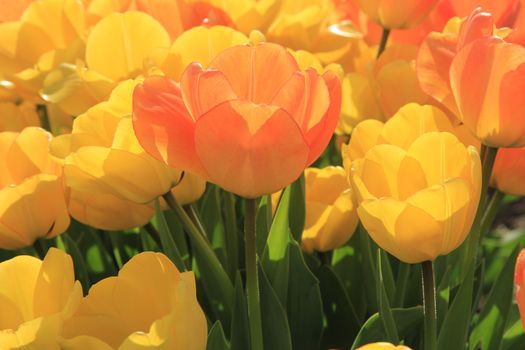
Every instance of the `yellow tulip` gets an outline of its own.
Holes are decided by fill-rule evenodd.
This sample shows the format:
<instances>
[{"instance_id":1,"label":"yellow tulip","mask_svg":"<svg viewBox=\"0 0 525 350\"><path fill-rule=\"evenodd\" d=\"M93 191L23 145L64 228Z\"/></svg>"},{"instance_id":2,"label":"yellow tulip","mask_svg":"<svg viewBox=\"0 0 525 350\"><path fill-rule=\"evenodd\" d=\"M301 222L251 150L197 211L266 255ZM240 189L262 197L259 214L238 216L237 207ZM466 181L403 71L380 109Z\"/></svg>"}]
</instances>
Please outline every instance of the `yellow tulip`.
<instances>
[{"instance_id":1,"label":"yellow tulip","mask_svg":"<svg viewBox=\"0 0 525 350\"><path fill-rule=\"evenodd\" d=\"M343 245L350 239L357 225L358 220L357 216L355 198L348 184L345 171L342 167L337 167L331 166L321 169L311 168L305 169L305 191L306 217L304 230L302 235L301 244L302 248L307 252L318 251L323 252L331 250Z\"/></svg>"},{"instance_id":2,"label":"yellow tulip","mask_svg":"<svg viewBox=\"0 0 525 350\"><path fill-rule=\"evenodd\" d=\"M74 273L73 264L70 256L59 250L51 248L43 261L33 257L22 255L0 263L0 308L2 312L0 319L0 350L21 349L33 350L54 349L60 349L59 340L63 322L74 313L82 297L82 291L80 283L74 279Z\"/></svg>"},{"instance_id":3,"label":"yellow tulip","mask_svg":"<svg viewBox=\"0 0 525 350\"><path fill-rule=\"evenodd\" d=\"M124 80L137 77L148 73L149 66L158 51L167 50L170 45L170 38L164 27L151 16L142 12L131 11L124 13L114 13L100 20L91 30L86 40L84 60L77 60L76 65L63 65L51 72L46 78L42 93L47 101L58 104L64 111L74 115L82 114L90 107L107 99L114 87L120 82Z\"/></svg>"},{"instance_id":4,"label":"yellow tulip","mask_svg":"<svg viewBox=\"0 0 525 350\"><path fill-rule=\"evenodd\" d=\"M13 83L18 93L26 98L36 101L41 101L40 92L47 74L60 65L66 63L74 63L76 59L80 58L84 46L82 37L85 31L84 8L81 2L73 0L42 0L32 2L24 12L19 21L4 23L0 24L0 74L4 79Z\"/></svg>"},{"instance_id":5,"label":"yellow tulip","mask_svg":"<svg viewBox=\"0 0 525 350\"><path fill-rule=\"evenodd\" d=\"M53 141L52 148L55 155L64 159L64 169L66 185L77 191L105 193L138 203L147 203L170 190L179 180L181 176L181 171L173 169L149 156L140 145L134 134L131 119L131 106L132 92L136 84L136 81L129 80L120 84L113 92L108 101L96 105L75 119L72 134L60 136Z\"/></svg>"},{"instance_id":6,"label":"yellow tulip","mask_svg":"<svg viewBox=\"0 0 525 350\"><path fill-rule=\"evenodd\" d=\"M462 243L469 232L479 201L481 182L481 167L478 152L474 146L466 146L454 135L455 129L444 113L435 107L412 105L404 106L387 124L372 120L361 122L353 132L349 145L343 148L344 164L359 201L358 214L361 222L378 245L404 262L415 263L434 259L438 256L448 254Z\"/></svg>"},{"instance_id":7,"label":"yellow tulip","mask_svg":"<svg viewBox=\"0 0 525 350\"><path fill-rule=\"evenodd\" d=\"M88 295L81 302L75 314L64 325L64 340L61 345L64 350L73 350L98 349L105 350L165 349L204 350L206 346L207 330L207 322L204 314L197 301L194 276L192 272L180 273L167 257L159 253L145 252L134 257L122 267L117 277L110 277L99 282L92 287Z\"/></svg>"},{"instance_id":8,"label":"yellow tulip","mask_svg":"<svg viewBox=\"0 0 525 350\"><path fill-rule=\"evenodd\" d=\"M379 342L377 343L373 343L362 346L357 349L358 350L411 350L408 346L400 345L396 346L390 343L383 342Z\"/></svg>"},{"instance_id":9,"label":"yellow tulip","mask_svg":"<svg viewBox=\"0 0 525 350\"><path fill-rule=\"evenodd\" d=\"M0 133L0 188L0 247L6 249L18 249L32 244L38 237L51 238L65 231L69 225L70 220L67 210L61 175L61 168L52 158L49 153L50 134L42 129L30 126L19 133L9 132Z\"/></svg>"},{"instance_id":10,"label":"yellow tulip","mask_svg":"<svg viewBox=\"0 0 525 350\"><path fill-rule=\"evenodd\" d=\"M341 134L350 134L353 128L360 122L367 119L385 120L391 118L404 104L413 103L424 104L430 102L430 97L421 90L417 79L415 61L417 47L408 45L394 45L387 48L378 61L373 61L371 66L366 73L355 72L347 74L343 79L342 88L342 113L336 133Z\"/></svg>"},{"instance_id":11,"label":"yellow tulip","mask_svg":"<svg viewBox=\"0 0 525 350\"><path fill-rule=\"evenodd\" d=\"M241 33L231 28L223 26L217 26L207 27L199 26L188 30L181 34L174 42L165 56L159 55L156 60L162 71L168 76L180 82L182 74L188 65L194 62L199 62L205 69L217 54L225 49L237 45L249 43L248 37ZM194 44L199 42L199 46Z\"/></svg>"}]
</instances>

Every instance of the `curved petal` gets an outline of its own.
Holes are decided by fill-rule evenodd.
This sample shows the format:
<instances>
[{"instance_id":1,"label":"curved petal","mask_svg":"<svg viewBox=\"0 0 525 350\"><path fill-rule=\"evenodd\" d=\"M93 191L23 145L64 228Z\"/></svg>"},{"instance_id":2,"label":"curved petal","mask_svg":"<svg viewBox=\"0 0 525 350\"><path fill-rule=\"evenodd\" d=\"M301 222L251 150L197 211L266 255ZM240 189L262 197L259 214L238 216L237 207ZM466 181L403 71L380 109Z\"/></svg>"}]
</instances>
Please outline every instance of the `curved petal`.
<instances>
[{"instance_id":1,"label":"curved petal","mask_svg":"<svg viewBox=\"0 0 525 350\"><path fill-rule=\"evenodd\" d=\"M163 72L168 76L179 81L185 68L193 62L200 63L205 69L216 55L225 49L236 45L247 44L249 40L245 35L231 28L222 26L214 26L209 28L200 26L184 31L173 43L166 58L161 67ZM195 43L204 43L204 45L195 45Z\"/></svg>"},{"instance_id":2,"label":"curved petal","mask_svg":"<svg viewBox=\"0 0 525 350\"><path fill-rule=\"evenodd\" d=\"M144 61L157 48L168 48L170 44L170 39L168 34L161 24L148 15L140 12L131 11L123 14L115 13L103 18L92 30L86 42L86 62L89 68L101 74L114 80L118 80L126 78L142 69ZM111 53L111 59L106 58Z\"/></svg>"},{"instance_id":3,"label":"curved petal","mask_svg":"<svg viewBox=\"0 0 525 350\"><path fill-rule=\"evenodd\" d=\"M450 70L451 87L463 121L485 144L496 147L517 147L525 145L525 125L520 122L523 118L522 102L525 94L525 48L519 45L507 44L498 38L493 37L477 40L464 47L453 60ZM479 57L485 57L481 61Z\"/></svg>"},{"instance_id":4,"label":"curved petal","mask_svg":"<svg viewBox=\"0 0 525 350\"><path fill-rule=\"evenodd\" d=\"M505 148L499 149L495 161L492 176L492 184L501 191L512 195L523 196L525 195L525 174L525 147L520 148Z\"/></svg>"},{"instance_id":5,"label":"curved petal","mask_svg":"<svg viewBox=\"0 0 525 350\"><path fill-rule=\"evenodd\" d=\"M343 153L344 155L348 155L351 160L353 160L364 157L367 152L374 146L380 143L380 136L384 126L384 123L378 120L369 119L371 120L366 120L358 124L354 129L347 148Z\"/></svg>"},{"instance_id":6,"label":"curved petal","mask_svg":"<svg viewBox=\"0 0 525 350\"><path fill-rule=\"evenodd\" d=\"M113 195L94 192L84 192L71 190L68 208L70 215L80 222L103 230L124 230L139 226L143 226L150 220L154 213L154 209L150 206L139 204L129 201L123 200Z\"/></svg>"},{"instance_id":7,"label":"curved petal","mask_svg":"<svg viewBox=\"0 0 525 350\"><path fill-rule=\"evenodd\" d=\"M264 103L269 104L277 94L281 88L299 68L293 56L283 47L277 44L265 43L261 43L256 45L250 46L241 45L228 48L217 55L210 63L208 68L219 70L225 75L237 96L241 99L245 99L255 103Z\"/></svg>"},{"instance_id":8,"label":"curved petal","mask_svg":"<svg viewBox=\"0 0 525 350\"><path fill-rule=\"evenodd\" d=\"M179 86L170 78L155 76L145 79L143 83L136 87L133 96L133 125L137 138L144 149L155 158L162 161L171 166L197 174L206 179L206 173L196 153L195 146L195 121L186 109Z\"/></svg>"},{"instance_id":9,"label":"curved petal","mask_svg":"<svg viewBox=\"0 0 525 350\"><path fill-rule=\"evenodd\" d=\"M258 105L243 101L231 101L220 104L201 117L196 123L195 138L197 153L205 167L210 180L227 190L246 197L254 197L264 194L274 193L297 179L306 166L307 158L309 150L295 121L283 110L273 106Z\"/></svg>"},{"instance_id":10,"label":"curved petal","mask_svg":"<svg viewBox=\"0 0 525 350\"><path fill-rule=\"evenodd\" d=\"M228 81L222 72L215 70L203 71L201 65L197 63L193 63L187 67L182 76L180 86L181 86L182 94L185 104L195 120L215 106L222 102L230 100L237 99L237 97L233 91Z\"/></svg>"},{"instance_id":11,"label":"curved petal","mask_svg":"<svg viewBox=\"0 0 525 350\"><path fill-rule=\"evenodd\" d=\"M341 107L341 87L339 79L337 75L330 71L328 71L322 75L329 92L330 102L328 109L322 118L314 125L310 127L304 136L306 141L310 147L310 151L308 159L308 165L312 164L322 153L326 148L329 143L331 138L333 135L339 119Z\"/></svg>"}]
</instances>

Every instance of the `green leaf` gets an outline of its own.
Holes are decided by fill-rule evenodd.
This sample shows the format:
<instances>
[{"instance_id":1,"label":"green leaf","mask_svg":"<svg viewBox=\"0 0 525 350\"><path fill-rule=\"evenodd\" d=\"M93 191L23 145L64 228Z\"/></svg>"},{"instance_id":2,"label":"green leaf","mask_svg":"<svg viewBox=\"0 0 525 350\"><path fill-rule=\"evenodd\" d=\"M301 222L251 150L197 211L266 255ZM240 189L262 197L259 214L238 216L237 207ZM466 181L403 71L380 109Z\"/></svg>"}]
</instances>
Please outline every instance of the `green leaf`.
<instances>
[{"instance_id":1,"label":"green leaf","mask_svg":"<svg viewBox=\"0 0 525 350\"><path fill-rule=\"evenodd\" d=\"M479 345L482 350L486 350L499 349L504 333L504 329L512 302L512 297L514 285L513 281L514 277L514 267L519 247L516 245L512 253L508 258L492 288L479 317L479 320L470 337L470 349L477 349Z\"/></svg>"},{"instance_id":2,"label":"green leaf","mask_svg":"<svg viewBox=\"0 0 525 350\"><path fill-rule=\"evenodd\" d=\"M272 201L270 195L265 195L260 200L256 218L257 246L257 252L259 256L262 256L267 242L268 236L272 222Z\"/></svg>"},{"instance_id":3,"label":"green leaf","mask_svg":"<svg viewBox=\"0 0 525 350\"><path fill-rule=\"evenodd\" d=\"M235 283L235 294L233 311L232 315L231 334L230 338L232 350L242 350L250 348L249 327L248 328L249 323L247 309L247 302L240 274L237 272Z\"/></svg>"},{"instance_id":4,"label":"green leaf","mask_svg":"<svg viewBox=\"0 0 525 350\"><path fill-rule=\"evenodd\" d=\"M262 258L262 265L269 280L282 305L286 308L286 303L288 294L289 278L289 245L292 241L289 226L289 209L291 201L291 188L287 187L283 192L270 230Z\"/></svg>"},{"instance_id":5,"label":"green leaf","mask_svg":"<svg viewBox=\"0 0 525 350\"><path fill-rule=\"evenodd\" d=\"M377 263L378 273L376 273L377 299L379 310L379 316L382 322L387 336L387 340L394 344L399 344L399 337L397 329L392 313L389 300L385 288L385 284L383 276L383 271L384 259L386 256L382 250L378 249L377 259Z\"/></svg>"},{"instance_id":6,"label":"green leaf","mask_svg":"<svg viewBox=\"0 0 525 350\"><path fill-rule=\"evenodd\" d=\"M213 185L209 185L201 204L199 212L206 214L201 217L202 224L214 251L223 266L224 266L226 270L228 265L227 258L225 230L223 223L220 188Z\"/></svg>"},{"instance_id":7,"label":"green leaf","mask_svg":"<svg viewBox=\"0 0 525 350\"><path fill-rule=\"evenodd\" d=\"M293 349L308 350L310 349L315 350L319 349L323 326L323 311L319 282L315 276L308 268L303 258L301 250L297 242L292 242L289 251L290 256L289 263L290 263L288 297L287 307L288 309L288 317L293 345Z\"/></svg>"},{"instance_id":8,"label":"green leaf","mask_svg":"<svg viewBox=\"0 0 525 350\"><path fill-rule=\"evenodd\" d=\"M474 279L474 269L473 266L467 274L458 291L444 319L438 339L438 349L465 349L467 342L469 328L470 324L472 299Z\"/></svg>"},{"instance_id":9,"label":"green leaf","mask_svg":"<svg viewBox=\"0 0 525 350\"><path fill-rule=\"evenodd\" d=\"M361 265L366 299L366 304L370 313L374 313L378 311L376 280L376 271L375 262L371 248L371 243L368 234L362 225L359 223L357 234L359 235L360 251L363 256Z\"/></svg>"},{"instance_id":10,"label":"green leaf","mask_svg":"<svg viewBox=\"0 0 525 350\"><path fill-rule=\"evenodd\" d=\"M323 333L322 342L322 349L340 348L345 349L349 349L361 326L359 319L356 314L354 308L342 283L330 266L326 265L321 265L315 274L319 280L322 297L324 314L326 319L326 327Z\"/></svg>"},{"instance_id":11,"label":"green leaf","mask_svg":"<svg viewBox=\"0 0 525 350\"><path fill-rule=\"evenodd\" d=\"M439 332L448 310L450 299L450 286L451 272L451 268L447 268L443 274L439 284L436 291L436 302L437 324L437 331Z\"/></svg>"},{"instance_id":12,"label":"green leaf","mask_svg":"<svg viewBox=\"0 0 525 350\"><path fill-rule=\"evenodd\" d=\"M355 233L348 243L345 246L335 249L332 256L332 263L334 271L342 283L351 302L354 307L360 323L364 323L365 319L367 307L365 292L365 288L363 288L363 282L364 278L363 273L363 258L362 251L359 249L360 245L360 234Z\"/></svg>"},{"instance_id":13,"label":"green leaf","mask_svg":"<svg viewBox=\"0 0 525 350\"><path fill-rule=\"evenodd\" d=\"M289 224L291 232L293 237L296 241L300 242L302 234L304 229L306 208L305 207L305 186L304 173L299 179L290 185L290 203L294 203L289 209Z\"/></svg>"},{"instance_id":14,"label":"green leaf","mask_svg":"<svg viewBox=\"0 0 525 350\"><path fill-rule=\"evenodd\" d=\"M75 275L80 282L81 282L84 294L87 294L91 286L86 265L83 257L76 243L75 243L67 233L62 235L64 246L66 248L66 252L72 257L74 265Z\"/></svg>"},{"instance_id":15,"label":"green leaf","mask_svg":"<svg viewBox=\"0 0 525 350\"><path fill-rule=\"evenodd\" d=\"M400 309L392 309L392 314L399 333L402 339L406 339L411 333L419 333L419 328L423 321L423 306L416 306L416 307ZM351 349L353 350L368 343L380 342L385 340L385 330L382 322L380 319L378 314L376 313L369 318L362 327L353 344Z\"/></svg>"},{"instance_id":16,"label":"green leaf","mask_svg":"<svg viewBox=\"0 0 525 350\"><path fill-rule=\"evenodd\" d=\"M501 350L522 350L525 343L525 333L524 333L522 320L518 317L505 333L503 339Z\"/></svg>"},{"instance_id":17,"label":"green leaf","mask_svg":"<svg viewBox=\"0 0 525 350\"><path fill-rule=\"evenodd\" d=\"M186 267L178 250L177 246L176 246L163 213L160 208L159 200L157 199L155 202L155 220L158 226L157 228L159 233L163 252L164 252L169 259L173 262L180 271L186 271Z\"/></svg>"},{"instance_id":18,"label":"green leaf","mask_svg":"<svg viewBox=\"0 0 525 350\"><path fill-rule=\"evenodd\" d=\"M229 350L230 346L225 336L221 323L218 320L212 327L209 333L208 337L206 350Z\"/></svg>"},{"instance_id":19,"label":"green leaf","mask_svg":"<svg viewBox=\"0 0 525 350\"><path fill-rule=\"evenodd\" d=\"M273 289L262 268L259 269L259 274L261 305L261 312L263 327L264 348L271 350L275 349L284 350L292 350L292 344L288 321L285 311L279 299Z\"/></svg>"}]
</instances>

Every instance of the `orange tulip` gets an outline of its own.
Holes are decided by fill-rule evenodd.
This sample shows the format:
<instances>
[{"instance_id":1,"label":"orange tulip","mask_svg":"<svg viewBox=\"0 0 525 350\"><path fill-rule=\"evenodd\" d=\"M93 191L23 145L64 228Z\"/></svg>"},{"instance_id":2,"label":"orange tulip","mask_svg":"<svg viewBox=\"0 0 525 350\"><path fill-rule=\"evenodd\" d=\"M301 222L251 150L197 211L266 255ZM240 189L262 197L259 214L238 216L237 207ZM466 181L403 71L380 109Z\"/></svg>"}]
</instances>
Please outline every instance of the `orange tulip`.
<instances>
[{"instance_id":1,"label":"orange tulip","mask_svg":"<svg viewBox=\"0 0 525 350\"><path fill-rule=\"evenodd\" d=\"M516 263L515 272L514 279L515 277L515 284L517 285L516 292L516 298L524 328L525 328L525 290L524 286L525 282L525 249L523 249L518 256Z\"/></svg>"},{"instance_id":2,"label":"orange tulip","mask_svg":"<svg viewBox=\"0 0 525 350\"><path fill-rule=\"evenodd\" d=\"M149 77L135 89L133 103L133 120L135 132L140 143L148 153L172 166L192 172L236 194L249 197L276 192L298 178L304 169L317 159L327 145L334 131L340 111L340 81L333 72L328 71L321 76L313 69L301 71L297 63L284 47L267 42L251 46L241 45L224 50L215 57L205 70L198 64L191 64L183 74L180 85L166 77Z\"/></svg>"},{"instance_id":3,"label":"orange tulip","mask_svg":"<svg viewBox=\"0 0 525 350\"><path fill-rule=\"evenodd\" d=\"M430 13L438 1L439 0L358 0L360 7L364 13L368 16L375 22L388 29L401 29L413 27L423 21Z\"/></svg>"},{"instance_id":4,"label":"orange tulip","mask_svg":"<svg viewBox=\"0 0 525 350\"><path fill-rule=\"evenodd\" d=\"M19 20L25 10L30 4L34 0L15 0L17 1L9 0L0 0L0 23Z\"/></svg>"},{"instance_id":5,"label":"orange tulip","mask_svg":"<svg viewBox=\"0 0 525 350\"><path fill-rule=\"evenodd\" d=\"M449 109L453 114L458 115L457 106L451 91L449 73L451 64L458 51L464 46L475 40L487 37L493 35L493 18L490 13L484 12L480 9L475 9L466 20L461 23L459 18L455 18L449 21L442 32L431 32L420 47L417 59L417 74L422 90Z\"/></svg>"},{"instance_id":6,"label":"orange tulip","mask_svg":"<svg viewBox=\"0 0 525 350\"><path fill-rule=\"evenodd\" d=\"M468 128L486 145L493 147L520 147L525 146L525 114L524 110L525 90L525 48L519 45L507 43L498 37L490 37L474 41L462 48L452 62L450 69L450 78L451 88L457 104L461 119Z\"/></svg>"},{"instance_id":7,"label":"orange tulip","mask_svg":"<svg viewBox=\"0 0 525 350\"><path fill-rule=\"evenodd\" d=\"M492 185L502 192L514 195L523 196L525 195L525 147L520 148L502 148L498 150L492 173Z\"/></svg>"}]
</instances>

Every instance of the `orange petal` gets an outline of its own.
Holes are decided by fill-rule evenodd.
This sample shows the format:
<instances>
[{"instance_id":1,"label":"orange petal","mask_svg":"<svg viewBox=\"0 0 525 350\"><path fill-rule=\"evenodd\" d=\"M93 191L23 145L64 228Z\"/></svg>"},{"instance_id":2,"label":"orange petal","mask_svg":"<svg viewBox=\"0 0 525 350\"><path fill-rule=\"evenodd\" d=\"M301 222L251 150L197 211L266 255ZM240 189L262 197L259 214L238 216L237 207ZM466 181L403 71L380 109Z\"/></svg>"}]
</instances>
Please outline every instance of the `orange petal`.
<instances>
[{"instance_id":1,"label":"orange petal","mask_svg":"<svg viewBox=\"0 0 525 350\"><path fill-rule=\"evenodd\" d=\"M204 115L200 117L196 124L195 139L197 152L209 175L209 179L227 190L246 197L253 197L278 191L298 178L306 166L309 149L297 125L290 115L280 108L269 106L253 104L245 101L228 101L217 106Z\"/></svg>"},{"instance_id":2,"label":"orange petal","mask_svg":"<svg viewBox=\"0 0 525 350\"><path fill-rule=\"evenodd\" d=\"M209 69L216 69L222 72L226 77L230 83L235 93L242 99L247 99L256 103L270 103L282 87L299 68L293 56L283 47L276 44L266 43L263 43L252 46L235 46L222 51L208 66Z\"/></svg>"},{"instance_id":3,"label":"orange petal","mask_svg":"<svg viewBox=\"0 0 525 350\"><path fill-rule=\"evenodd\" d=\"M322 118L318 123L309 128L304 137L310 148L310 153L308 159L308 165L312 164L322 153L328 145L337 125L339 119L341 107L341 87L339 79L336 74L330 71L326 71L322 76L328 89L328 91L330 98L330 103L328 109Z\"/></svg>"},{"instance_id":4,"label":"orange petal","mask_svg":"<svg viewBox=\"0 0 525 350\"><path fill-rule=\"evenodd\" d=\"M195 119L220 103L230 100L238 98L233 91L231 86L222 72L215 70L203 71L201 65L197 63L192 63L186 69L182 76L181 83L182 95L187 108Z\"/></svg>"},{"instance_id":5,"label":"orange petal","mask_svg":"<svg viewBox=\"0 0 525 350\"><path fill-rule=\"evenodd\" d=\"M524 116L522 102L525 98L525 49L521 46L507 43L495 37L480 39L464 47L453 60L450 71L451 87L461 114L462 120L477 137L484 143L490 146L501 147L517 147L525 145L525 125L522 121Z\"/></svg>"},{"instance_id":6,"label":"orange petal","mask_svg":"<svg viewBox=\"0 0 525 350\"><path fill-rule=\"evenodd\" d=\"M196 154L194 137L195 129L194 120L188 112L184 104L181 91L178 85L170 79L165 77L154 76L146 79L143 83L135 88L133 96L133 124L136 135L141 145L149 154L171 166L198 174L202 177L206 177L206 173Z\"/></svg>"}]
</instances>

